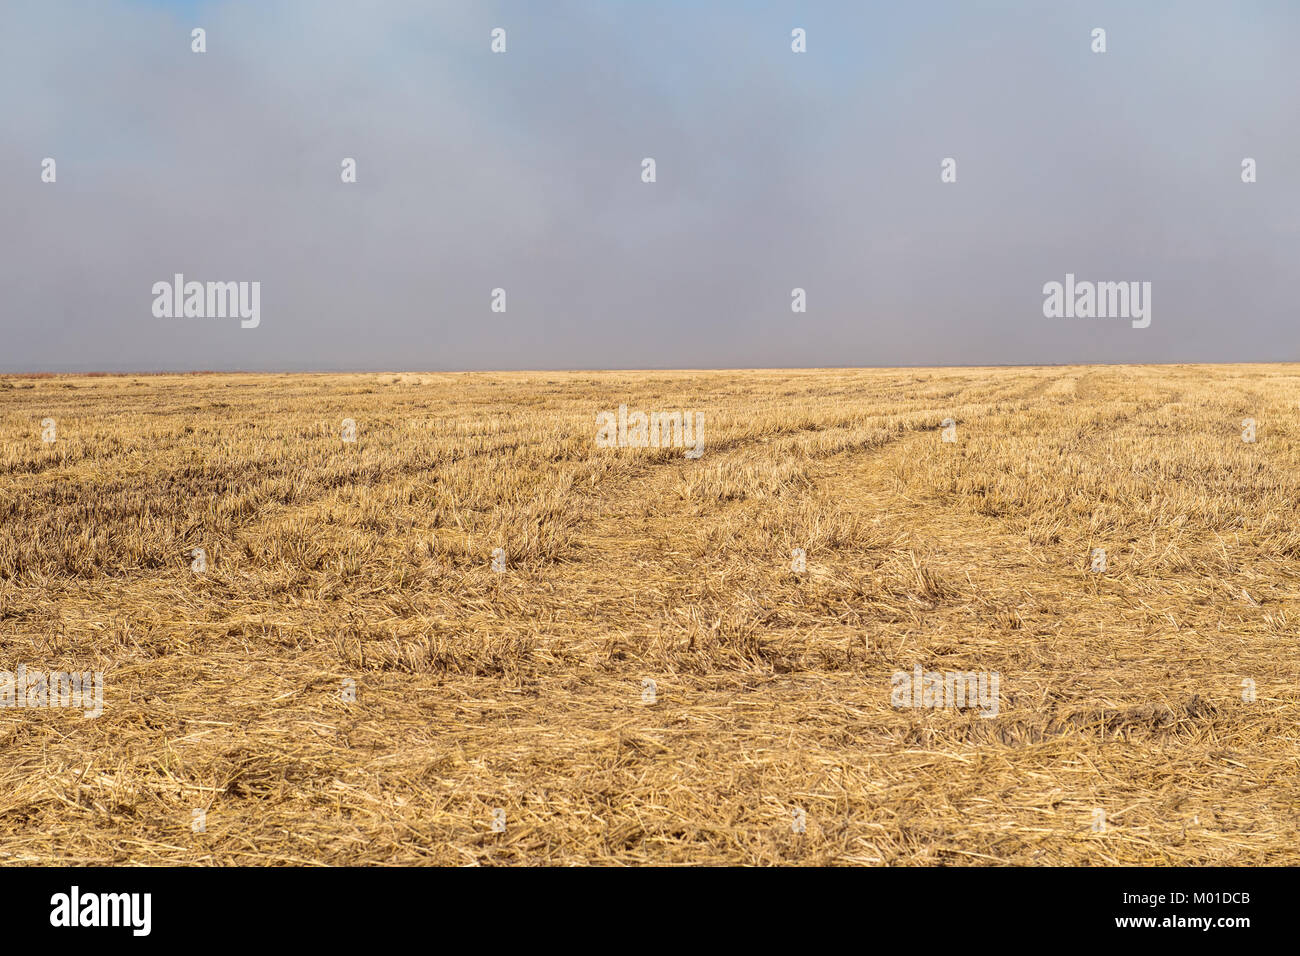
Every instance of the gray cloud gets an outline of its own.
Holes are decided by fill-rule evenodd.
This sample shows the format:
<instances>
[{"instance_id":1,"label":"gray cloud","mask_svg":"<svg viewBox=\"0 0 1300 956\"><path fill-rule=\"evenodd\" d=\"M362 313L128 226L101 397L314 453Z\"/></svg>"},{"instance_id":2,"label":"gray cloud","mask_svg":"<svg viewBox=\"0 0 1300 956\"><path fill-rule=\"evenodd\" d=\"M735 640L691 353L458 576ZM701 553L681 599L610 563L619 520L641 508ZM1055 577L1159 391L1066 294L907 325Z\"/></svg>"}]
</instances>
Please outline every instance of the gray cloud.
<instances>
[{"instance_id":1,"label":"gray cloud","mask_svg":"<svg viewBox=\"0 0 1300 956\"><path fill-rule=\"evenodd\" d=\"M0 370L672 367L1298 360L1289 275L1298 250L1295 46L1300 10L1291 5L1065 3L917 4L882 13L852 4L719 4L302 2L177 4L9 1L0 10L0 75L5 121L0 128L0 290L6 344ZM1045 320L1041 287L1064 276L1153 282L1154 322L1144 331L1110 319ZM263 322L247 331L235 320L154 318L150 287L178 271L196 280L260 280ZM508 29L509 53L488 53L491 27ZM789 52L790 27L808 28L809 53ZM342 157L357 157L359 183L339 183ZM1259 183L1240 183L1241 157L1259 160ZM209 53L189 52L190 27L207 29ZM58 184L39 182L41 157L57 158ZM939 184L939 161L957 158L958 183ZM1107 28L1109 53L1088 51L1092 27ZM807 288L809 312L790 313L790 288ZM659 182L640 183L641 157L657 159ZM489 312L490 290L507 289L508 313Z\"/></svg>"}]
</instances>

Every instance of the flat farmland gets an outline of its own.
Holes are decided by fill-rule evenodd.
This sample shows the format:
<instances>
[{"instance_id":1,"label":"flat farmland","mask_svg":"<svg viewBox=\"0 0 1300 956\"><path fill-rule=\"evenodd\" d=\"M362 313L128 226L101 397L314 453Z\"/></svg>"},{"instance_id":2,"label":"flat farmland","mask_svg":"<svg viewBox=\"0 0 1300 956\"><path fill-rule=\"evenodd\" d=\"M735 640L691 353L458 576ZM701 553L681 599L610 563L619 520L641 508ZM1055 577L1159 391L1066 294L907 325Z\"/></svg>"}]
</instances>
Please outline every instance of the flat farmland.
<instances>
[{"instance_id":1,"label":"flat farmland","mask_svg":"<svg viewBox=\"0 0 1300 956\"><path fill-rule=\"evenodd\" d=\"M1293 865L1300 862L1300 653L1300 367L1256 365L844 370L0 377L0 864L325 864ZM41 704L18 670L102 675L102 713ZM636 414L679 413L694 426L698 457L670 441L635 448ZM628 441L599 441L602 419L629 418ZM971 676L980 699L952 702L952 674Z\"/></svg>"}]
</instances>

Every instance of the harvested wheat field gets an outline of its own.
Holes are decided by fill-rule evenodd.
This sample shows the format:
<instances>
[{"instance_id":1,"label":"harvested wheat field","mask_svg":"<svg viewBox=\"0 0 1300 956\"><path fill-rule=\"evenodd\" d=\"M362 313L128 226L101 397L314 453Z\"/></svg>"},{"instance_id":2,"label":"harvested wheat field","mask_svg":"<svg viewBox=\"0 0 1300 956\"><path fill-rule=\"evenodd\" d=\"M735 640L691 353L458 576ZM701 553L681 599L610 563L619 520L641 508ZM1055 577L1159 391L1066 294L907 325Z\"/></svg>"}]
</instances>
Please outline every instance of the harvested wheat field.
<instances>
[{"instance_id":1,"label":"harvested wheat field","mask_svg":"<svg viewBox=\"0 0 1300 956\"><path fill-rule=\"evenodd\" d=\"M706 372L2 377L0 381L0 670L103 672L103 714L53 707L0 707L0 863L157 864L1298 864L1297 626L1300 621L1300 368L1262 365ZM620 407L698 413L702 450L598 446L597 415ZM997 674L992 706L896 706L896 673Z\"/></svg>"}]
</instances>

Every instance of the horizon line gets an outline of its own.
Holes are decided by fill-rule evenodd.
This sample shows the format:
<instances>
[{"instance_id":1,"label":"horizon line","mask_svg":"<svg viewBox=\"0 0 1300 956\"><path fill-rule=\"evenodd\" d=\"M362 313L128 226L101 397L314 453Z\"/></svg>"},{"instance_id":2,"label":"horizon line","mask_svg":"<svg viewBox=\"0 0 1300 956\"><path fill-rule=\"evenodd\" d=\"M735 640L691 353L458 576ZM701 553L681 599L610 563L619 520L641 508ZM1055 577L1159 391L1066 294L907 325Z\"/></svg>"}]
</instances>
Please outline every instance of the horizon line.
<instances>
[{"instance_id":1,"label":"horizon line","mask_svg":"<svg viewBox=\"0 0 1300 956\"><path fill-rule=\"evenodd\" d=\"M1298 360L1248 360L1224 362L1089 362L865 365L789 366L728 366L710 367L654 366L614 368L580 367L564 368L420 369L383 368L368 369L360 368L325 369L181 369L113 371L107 370L42 370L21 372L0 370L0 378L100 377L215 375L363 375L370 374L441 375L525 373L549 374L661 372L827 371L911 369L966 369L1136 367L1220 367L1246 365L1299 365Z\"/></svg>"}]
</instances>

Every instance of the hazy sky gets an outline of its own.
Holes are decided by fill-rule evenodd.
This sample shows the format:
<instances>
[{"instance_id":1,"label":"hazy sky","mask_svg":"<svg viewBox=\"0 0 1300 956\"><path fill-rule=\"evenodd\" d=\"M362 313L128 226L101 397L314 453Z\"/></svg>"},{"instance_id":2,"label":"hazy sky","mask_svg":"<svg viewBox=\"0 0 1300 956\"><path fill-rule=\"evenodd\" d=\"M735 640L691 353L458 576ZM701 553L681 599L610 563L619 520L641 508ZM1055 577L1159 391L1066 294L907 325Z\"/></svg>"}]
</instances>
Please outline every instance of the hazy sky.
<instances>
[{"instance_id":1,"label":"hazy sky","mask_svg":"<svg viewBox=\"0 0 1300 956\"><path fill-rule=\"evenodd\" d=\"M1300 255L1300 5L1296 2L788 2L457 2L1 0L0 38L0 370L609 368L1300 360L1296 295L1290 286ZM1069 273L1086 280L1152 282L1151 323L1043 317L1043 285ZM244 330L237 318L155 318L152 286L178 272L188 280L261 282L260 326ZM340 182L342 158L356 158L358 182ZM943 158L957 160L957 183L939 182ZM806 288L807 313L791 313L792 288ZM490 52L492 28L506 29L507 53ZM206 29L207 53L191 53L192 28ZM656 159L657 183L641 182L642 158ZM1258 182L1242 183L1242 158L1256 159ZM807 30L807 53L791 52L793 28ZM1107 53L1091 52L1093 28L1106 29ZM41 182L43 158L57 160L57 182ZM507 312L490 311L492 289L505 288Z\"/></svg>"}]
</instances>

